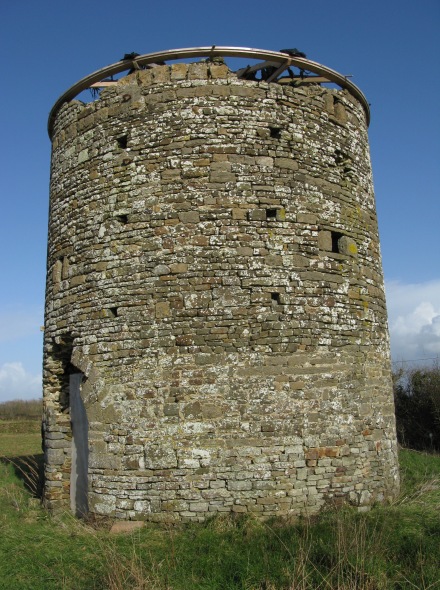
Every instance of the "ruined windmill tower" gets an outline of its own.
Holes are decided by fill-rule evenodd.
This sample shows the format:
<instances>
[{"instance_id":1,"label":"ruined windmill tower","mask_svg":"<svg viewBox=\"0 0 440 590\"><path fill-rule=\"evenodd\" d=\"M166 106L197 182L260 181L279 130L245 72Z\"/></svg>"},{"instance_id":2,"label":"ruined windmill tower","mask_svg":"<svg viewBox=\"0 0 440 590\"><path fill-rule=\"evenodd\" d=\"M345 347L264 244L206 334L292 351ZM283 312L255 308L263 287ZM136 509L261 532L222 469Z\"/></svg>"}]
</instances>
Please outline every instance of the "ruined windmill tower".
<instances>
[{"instance_id":1,"label":"ruined windmill tower","mask_svg":"<svg viewBox=\"0 0 440 590\"><path fill-rule=\"evenodd\" d=\"M279 52L223 47L205 47L135 56L88 76L66 92L55 104L48 123L53 147L52 160L44 364L46 504L53 509L69 507L79 514L89 511L123 519L201 520L218 512L249 512L262 516L317 512L324 504L347 502L362 507L394 496L398 486L395 429L385 302L367 134L369 107L361 91L343 76L313 61ZM258 64L232 73L218 56L264 60ZM90 86L105 87L96 101L87 105L72 98ZM204 57L197 63L169 62ZM117 81L107 77L129 70Z\"/></svg>"}]
</instances>

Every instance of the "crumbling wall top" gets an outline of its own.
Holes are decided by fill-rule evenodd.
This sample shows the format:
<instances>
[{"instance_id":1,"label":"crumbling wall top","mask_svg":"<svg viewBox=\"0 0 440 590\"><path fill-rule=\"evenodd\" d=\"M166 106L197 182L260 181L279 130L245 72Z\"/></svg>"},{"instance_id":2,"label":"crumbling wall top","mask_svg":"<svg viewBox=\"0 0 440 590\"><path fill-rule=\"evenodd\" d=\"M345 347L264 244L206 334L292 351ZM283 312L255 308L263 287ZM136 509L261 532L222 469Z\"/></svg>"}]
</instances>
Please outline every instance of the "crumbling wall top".
<instances>
[{"instance_id":1,"label":"crumbling wall top","mask_svg":"<svg viewBox=\"0 0 440 590\"><path fill-rule=\"evenodd\" d=\"M255 79L247 77L252 73L264 69L270 73L261 81L280 83L332 83L347 90L361 103L365 113L367 126L370 119L369 103L362 91L345 76L323 65L300 56L281 52L250 48L213 45L209 47L195 47L169 50L140 55L132 54L128 57L94 72L81 79L60 96L50 111L48 122L48 133L52 138L53 127L57 114L63 104L72 100L83 90L100 88L118 83L112 78L118 74L140 69L149 69L173 60L201 58L205 57L209 60L214 60L220 58L245 58L265 61L261 63L238 70L237 77L245 79ZM299 70L299 74L295 75L290 71L289 78L281 77L285 71L295 67Z\"/></svg>"}]
</instances>

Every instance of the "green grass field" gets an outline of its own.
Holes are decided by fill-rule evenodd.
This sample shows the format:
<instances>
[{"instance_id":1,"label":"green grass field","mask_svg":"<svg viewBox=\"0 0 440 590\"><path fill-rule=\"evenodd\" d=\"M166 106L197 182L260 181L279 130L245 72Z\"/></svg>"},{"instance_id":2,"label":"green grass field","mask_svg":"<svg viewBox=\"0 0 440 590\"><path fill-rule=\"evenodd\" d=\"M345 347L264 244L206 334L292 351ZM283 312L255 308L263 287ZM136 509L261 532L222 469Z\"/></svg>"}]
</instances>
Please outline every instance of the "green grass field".
<instances>
[{"instance_id":1,"label":"green grass field","mask_svg":"<svg viewBox=\"0 0 440 590\"><path fill-rule=\"evenodd\" d=\"M0 420L0 456L12 457L17 456L22 456L38 454L42 452L41 439L40 421L34 420Z\"/></svg>"},{"instance_id":2,"label":"green grass field","mask_svg":"<svg viewBox=\"0 0 440 590\"><path fill-rule=\"evenodd\" d=\"M3 422L0 426L0 454L6 455L0 464L0 588L7 590L227 590L319 590L381 590L440 589L439 559L440 553L440 457L402 450L400 454L402 478L402 495L392 506L377 506L367 513L360 514L351 509L324 512L321 516L290 523L277 519L264 523L248 518L215 518L206 524L178 526L149 525L129 535L110 535L110 521L83 523L66 514L56 518L48 514L26 487L21 470L33 476L41 463L38 422L26 426Z\"/></svg>"}]
</instances>

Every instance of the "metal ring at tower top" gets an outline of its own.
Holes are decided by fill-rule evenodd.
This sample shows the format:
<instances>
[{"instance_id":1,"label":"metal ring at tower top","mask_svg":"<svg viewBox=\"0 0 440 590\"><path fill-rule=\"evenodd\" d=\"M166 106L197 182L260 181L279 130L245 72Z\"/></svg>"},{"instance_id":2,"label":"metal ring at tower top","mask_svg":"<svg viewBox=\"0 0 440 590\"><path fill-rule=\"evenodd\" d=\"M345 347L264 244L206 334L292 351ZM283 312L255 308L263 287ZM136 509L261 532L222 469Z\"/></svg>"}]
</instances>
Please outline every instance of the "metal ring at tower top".
<instances>
[{"instance_id":1,"label":"metal ring at tower top","mask_svg":"<svg viewBox=\"0 0 440 590\"><path fill-rule=\"evenodd\" d=\"M211 59L215 57L228 57L260 59L280 64L280 74L284 67L292 66L317 75L322 78L316 81L334 83L351 93L361 104L365 112L367 126L370 121L370 113L369 104L363 92L345 76L323 65L305 58L281 52L260 49L224 46L208 46L167 50L140 55L130 59L125 59L100 69L81 79L60 96L50 111L48 122L48 133L51 138L54 124L58 112L63 104L75 98L78 94L109 77L127 70L140 68L155 63L188 58L207 57ZM271 78L268 82L277 82L277 77Z\"/></svg>"}]
</instances>

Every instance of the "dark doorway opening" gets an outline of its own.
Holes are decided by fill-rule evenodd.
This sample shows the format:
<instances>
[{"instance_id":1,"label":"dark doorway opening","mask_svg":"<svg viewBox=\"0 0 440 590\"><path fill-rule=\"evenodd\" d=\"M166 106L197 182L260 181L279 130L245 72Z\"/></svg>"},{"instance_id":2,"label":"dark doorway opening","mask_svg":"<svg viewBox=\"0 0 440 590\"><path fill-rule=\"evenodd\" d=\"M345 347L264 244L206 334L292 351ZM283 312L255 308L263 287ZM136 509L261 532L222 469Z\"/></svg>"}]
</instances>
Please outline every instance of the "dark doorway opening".
<instances>
[{"instance_id":1,"label":"dark doorway opening","mask_svg":"<svg viewBox=\"0 0 440 590\"><path fill-rule=\"evenodd\" d=\"M70 503L72 512L78 517L82 517L86 515L88 511L88 420L86 411L83 400L81 396L81 387L84 377L83 373L72 373L70 376L69 388L70 408L70 415L72 431L71 465L70 488Z\"/></svg>"}]
</instances>

